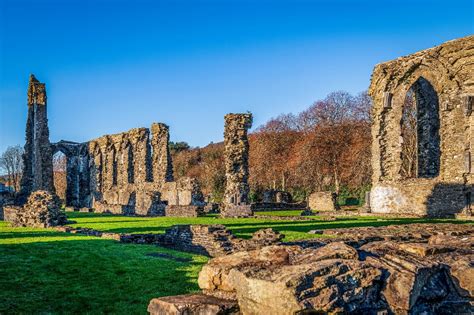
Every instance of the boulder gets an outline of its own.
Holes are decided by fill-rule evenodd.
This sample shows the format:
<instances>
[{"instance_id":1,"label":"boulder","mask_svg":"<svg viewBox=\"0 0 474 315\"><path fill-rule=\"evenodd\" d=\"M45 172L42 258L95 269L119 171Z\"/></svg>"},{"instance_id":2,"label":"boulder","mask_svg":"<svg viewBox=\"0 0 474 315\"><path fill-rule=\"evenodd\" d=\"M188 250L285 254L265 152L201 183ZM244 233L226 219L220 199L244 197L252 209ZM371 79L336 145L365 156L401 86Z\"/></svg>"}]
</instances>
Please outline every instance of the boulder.
<instances>
[{"instance_id":1,"label":"boulder","mask_svg":"<svg viewBox=\"0 0 474 315\"><path fill-rule=\"evenodd\" d=\"M363 312L367 310L384 310L382 303L377 303L377 294L381 284L379 280L382 274L380 270L362 262L339 260L326 260L320 262L305 264L284 266L273 268L267 266L258 269L248 268L240 270L232 269L229 274L229 281L236 290L236 294L242 314L269 314L280 315L293 314L306 310L310 310L323 313L332 312Z\"/></svg>"}]
</instances>

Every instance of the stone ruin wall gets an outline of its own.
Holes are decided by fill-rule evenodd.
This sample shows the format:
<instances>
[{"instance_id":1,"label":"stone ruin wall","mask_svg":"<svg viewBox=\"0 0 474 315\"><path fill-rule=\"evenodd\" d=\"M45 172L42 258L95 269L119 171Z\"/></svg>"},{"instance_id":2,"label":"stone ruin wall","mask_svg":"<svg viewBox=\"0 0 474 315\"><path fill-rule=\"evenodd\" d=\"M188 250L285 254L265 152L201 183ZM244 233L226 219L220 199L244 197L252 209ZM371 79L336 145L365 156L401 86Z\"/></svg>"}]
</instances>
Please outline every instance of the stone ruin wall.
<instances>
[{"instance_id":1,"label":"stone ruin wall","mask_svg":"<svg viewBox=\"0 0 474 315\"><path fill-rule=\"evenodd\" d=\"M249 145L247 133L252 124L252 116L249 112L248 114L227 114L225 118L224 143L225 148L224 155L226 178L226 186L223 201L223 208L220 214L224 217L247 216L253 214L249 202L249 194L250 190L248 182L249 172L248 160L249 156Z\"/></svg>"},{"instance_id":2,"label":"stone ruin wall","mask_svg":"<svg viewBox=\"0 0 474 315\"><path fill-rule=\"evenodd\" d=\"M436 47L388 62L376 66L373 73L369 92L373 100L372 150L373 186L370 196L370 206L373 212L388 213L405 213L436 216L444 216L469 210L473 193L472 155L474 147L474 118L472 114L472 108L474 101L474 35L464 38L448 42ZM428 159L431 168L426 171L434 176L419 175L415 178L403 178L400 173L402 148L401 123L403 106L408 90L417 83L426 81L430 83L437 95L438 101L439 122L435 120L426 125L425 130L418 130L418 137L424 137L428 129L439 123L439 162ZM419 151L418 159L426 160L431 157L425 153L433 153L431 146L436 145L436 137L432 137L427 144L419 142L419 146L426 146L425 151ZM440 163L438 175L432 169L437 167L436 163ZM421 168L425 167L422 160L417 166ZM429 100L417 99L418 107L420 102Z\"/></svg>"},{"instance_id":3,"label":"stone ruin wall","mask_svg":"<svg viewBox=\"0 0 474 315\"><path fill-rule=\"evenodd\" d=\"M196 179L184 177L174 182L171 158L169 150L169 129L167 125L159 123L153 123L150 129L144 128L138 128L119 134L103 136L88 143L91 161L90 187L92 187L92 208L99 212L109 211L115 213L146 215L196 216L203 205L201 191Z\"/></svg>"},{"instance_id":4,"label":"stone ruin wall","mask_svg":"<svg viewBox=\"0 0 474 315\"><path fill-rule=\"evenodd\" d=\"M161 123L153 123L150 129L144 128L136 128L123 133L103 136L85 143L79 143L68 141L61 141L57 143L50 143L47 115L45 84L40 82L31 74L28 89L28 117L26 127L26 139L24 159L24 174L21 185L20 204L24 203L29 195L34 191L43 190L54 193L53 168L53 153L62 152L66 157L66 205L76 208L93 208L99 212L108 212L124 214L151 215L196 216L204 205L201 191L196 179L184 178L174 181L172 163L169 148L169 127Z\"/></svg>"},{"instance_id":5,"label":"stone ruin wall","mask_svg":"<svg viewBox=\"0 0 474 315\"><path fill-rule=\"evenodd\" d=\"M30 193L36 190L45 190L54 192L53 173L52 152L49 137L49 132L47 114L47 100L45 84L38 81L34 75L30 75L27 94L28 104L28 112L25 138L26 142L24 148L23 162L24 168L21 183L21 190L19 198L21 203L25 202Z\"/></svg>"}]
</instances>

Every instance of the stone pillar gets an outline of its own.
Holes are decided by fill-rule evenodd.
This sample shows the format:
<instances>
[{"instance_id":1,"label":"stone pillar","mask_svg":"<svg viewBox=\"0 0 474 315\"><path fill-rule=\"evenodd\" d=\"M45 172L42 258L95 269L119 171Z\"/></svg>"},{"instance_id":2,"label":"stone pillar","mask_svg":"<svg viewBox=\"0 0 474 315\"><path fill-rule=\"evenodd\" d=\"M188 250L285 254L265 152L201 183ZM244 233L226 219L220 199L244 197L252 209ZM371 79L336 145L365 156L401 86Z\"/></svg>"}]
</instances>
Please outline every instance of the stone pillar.
<instances>
[{"instance_id":1,"label":"stone pillar","mask_svg":"<svg viewBox=\"0 0 474 315\"><path fill-rule=\"evenodd\" d=\"M21 189L20 200L24 202L30 193L37 190L45 190L54 193L55 191L53 177L52 149L49 139L49 132L47 114L47 102L45 84L38 81L34 75L30 75L28 90L28 115L26 127L26 135L25 152L23 157L24 171L21 183Z\"/></svg>"},{"instance_id":2,"label":"stone pillar","mask_svg":"<svg viewBox=\"0 0 474 315\"><path fill-rule=\"evenodd\" d=\"M167 125L160 123L153 123L151 126L151 132L152 136L151 141L152 152L153 150L152 159L153 181L159 188L164 184L162 183L173 181L173 173L172 162L170 153L169 148L169 128Z\"/></svg>"},{"instance_id":3,"label":"stone pillar","mask_svg":"<svg viewBox=\"0 0 474 315\"><path fill-rule=\"evenodd\" d=\"M252 115L249 113L245 114L226 114L225 119L224 142L225 150L224 154L226 174L226 185L221 216L226 217L233 217L248 216L253 214L249 202L249 187L248 183L249 171L248 165L249 147L247 132L252 125Z\"/></svg>"},{"instance_id":4,"label":"stone pillar","mask_svg":"<svg viewBox=\"0 0 474 315\"><path fill-rule=\"evenodd\" d=\"M149 172L152 172L148 168L150 155L149 136L149 130L145 128L138 128L130 131L129 134L130 140L133 148L134 176L134 183L140 185L144 183L149 180Z\"/></svg>"}]
</instances>

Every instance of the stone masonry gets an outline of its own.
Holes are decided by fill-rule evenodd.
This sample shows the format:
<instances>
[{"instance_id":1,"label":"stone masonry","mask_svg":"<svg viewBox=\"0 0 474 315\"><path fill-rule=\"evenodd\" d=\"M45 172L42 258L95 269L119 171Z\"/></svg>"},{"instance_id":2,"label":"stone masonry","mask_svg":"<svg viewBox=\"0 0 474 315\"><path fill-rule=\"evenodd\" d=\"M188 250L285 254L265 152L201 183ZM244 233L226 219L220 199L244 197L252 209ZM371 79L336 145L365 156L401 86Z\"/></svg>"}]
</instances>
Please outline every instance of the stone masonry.
<instances>
[{"instance_id":1,"label":"stone masonry","mask_svg":"<svg viewBox=\"0 0 474 315\"><path fill-rule=\"evenodd\" d=\"M245 114L227 114L225 118L224 143L225 149L224 156L225 160L226 180L226 185L221 216L226 217L248 216L253 214L249 202L249 186L248 182L249 172L248 162L249 150L249 146L247 134L248 129L252 127L252 115L249 113Z\"/></svg>"},{"instance_id":2,"label":"stone masonry","mask_svg":"<svg viewBox=\"0 0 474 315\"><path fill-rule=\"evenodd\" d=\"M335 211L339 209L337 202L337 195L335 192L327 191L323 191L321 192L315 192L311 194L308 198L308 206L310 210L325 211Z\"/></svg>"},{"instance_id":3,"label":"stone masonry","mask_svg":"<svg viewBox=\"0 0 474 315\"><path fill-rule=\"evenodd\" d=\"M28 118L26 126L26 136L25 153L23 157L24 171L21 186L20 203L24 203L33 191L43 190L54 194L53 169L53 153L62 152L66 157L66 205L76 208L93 208L98 212L109 212L119 214L197 216L204 205L199 185L195 179L185 178L174 181L171 157L169 149L169 127L161 123L153 123L151 128L136 128L122 133L103 136L84 143L78 143L64 140L51 144L49 140L45 84L40 82L31 74L28 89ZM169 211L165 211L166 207L170 207Z\"/></svg>"},{"instance_id":4,"label":"stone masonry","mask_svg":"<svg viewBox=\"0 0 474 315\"><path fill-rule=\"evenodd\" d=\"M447 216L462 212L470 214L473 189L472 154L474 147L474 116L472 112L474 101L474 35L447 42L439 46L377 65L374 70L369 91L373 101L372 120L372 153L373 183L370 198L371 211L379 213L398 213L435 216ZM407 95L413 95L416 107L414 116L416 121L414 146L415 160L411 165L413 170L411 176L407 176L403 170L405 153L404 149L409 144L403 133L404 112Z\"/></svg>"},{"instance_id":5,"label":"stone masonry","mask_svg":"<svg viewBox=\"0 0 474 315\"><path fill-rule=\"evenodd\" d=\"M21 190L19 199L20 203L24 203L32 191L43 190L54 192L53 175L52 152L49 137L49 132L47 114L47 101L45 84L38 81L33 74L30 76L27 94L28 104L28 114L26 128L26 141L24 149L23 162L24 165L21 183Z\"/></svg>"},{"instance_id":6,"label":"stone masonry","mask_svg":"<svg viewBox=\"0 0 474 315\"><path fill-rule=\"evenodd\" d=\"M143 215L197 216L204 205L199 185L195 179L187 178L181 178L177 181L173 181L173 177L171 157L168 146L169 140L169 129L167 125L155 122L150 129L144 128L136 128L124 133L103 136L88 143L88 149L90 156L90 183L92 199L90 204L97 212L106 212Z\"/></svg>"}]
</instances>

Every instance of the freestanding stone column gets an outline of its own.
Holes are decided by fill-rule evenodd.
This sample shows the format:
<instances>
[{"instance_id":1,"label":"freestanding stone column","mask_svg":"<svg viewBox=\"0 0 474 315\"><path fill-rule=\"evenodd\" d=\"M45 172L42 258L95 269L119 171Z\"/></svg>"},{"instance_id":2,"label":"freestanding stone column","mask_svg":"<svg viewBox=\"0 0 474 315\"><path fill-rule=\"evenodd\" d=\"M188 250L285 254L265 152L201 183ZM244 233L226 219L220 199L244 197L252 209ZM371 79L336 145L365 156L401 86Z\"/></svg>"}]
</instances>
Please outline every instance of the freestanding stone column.
<instances>
[{"instance_id":1,"label":"freestanding stone column","mask_svg":"<svg viewBox=\"0 0 474 315\"><path fill-rule=\"evenodd\" d=\"M249 146L247 134L248 129L252 126L252 114L248 113L246 114L226 114L225 119L224 141L225 149L224 155L226 172L226 186L221 214L222 217L235 217L248 216L253 215L249 201L249 187L248 183L249 171L248 162L249 150Z\"/></svg>"},{"instance_id":2,"label":"freestanding stone column","mask_svg":"<svg viewBox=\"0 0 474 315\"><path fill-rule=\"evenodd\" d=\"M153 180L160 188L166 182L173 181L173 171L171 157L169 149L169 128L167 125L160 123L153 123L151 126L151 132L152 136L151 141L151 146L153 150L152 162L153 172Z\"/></svg>"},{"instance_id":3,"label":"freestanding stone column","mask_svg":"<svg viewBox=\"0 0 474 315\"><path fill-rule=\"evenodd\" d=\"M37 190L43 190L55 193L53 174L52 149L49 139L49 132L47 114L47 102L45 84L38 81L34 75L30 75L28 90L28 115L26 127L26 138L25 151L23 158L24 169L21 184L21 188L20 201L25 201L30 193Z\"/></svg>"}]
</instances>

